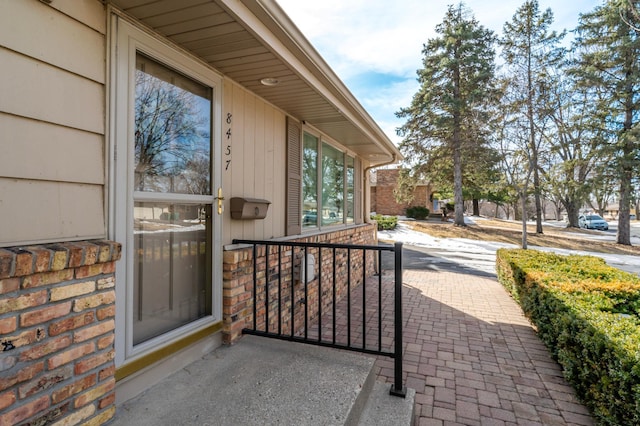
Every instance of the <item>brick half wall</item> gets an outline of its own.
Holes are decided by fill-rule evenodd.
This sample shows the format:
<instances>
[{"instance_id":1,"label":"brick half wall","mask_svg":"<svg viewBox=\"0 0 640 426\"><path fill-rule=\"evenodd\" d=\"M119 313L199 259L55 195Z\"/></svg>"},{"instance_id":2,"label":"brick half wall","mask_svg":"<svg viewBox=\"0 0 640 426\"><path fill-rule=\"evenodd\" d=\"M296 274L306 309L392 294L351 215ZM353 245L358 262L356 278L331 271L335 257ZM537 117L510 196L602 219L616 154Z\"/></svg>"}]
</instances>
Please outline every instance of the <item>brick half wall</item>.
<instances>
[{"instance_id":1,"label":"brick half wall","mask_svg":"<svg viewBox=\"0 0 640 426\"><path fill-rule=\"evenodd\" d=\"M86 424L99 425L109 421L115 413L114 343L115 339L115 262L121 257L120 243L102 240L85 241L0 249L0 351L0 425L28 424L39 425L58 423L66 425Z\"/></svg>"},{"instance_id":2,"label":"brick half wall","mask_svg":"<svg viewBox=\"0 0 640 426\"><path fill-rule=\"evenodd\" d=\"M265 330L266 313L269 309L269 331L277 331L278 323L277 305L276 300L280 280L283 302L283 310L280 316L283 335L290 333L291 282L294 283L293 304L299 305L299 301L304 298L304 286L292 272L292 265L299 264L302 256L300 249L293 250L285 246L278 256L278 247L270 245L268 270L266 267L266 248L259 245L256 251L257 265L258 298L257 305L257 325L259 329ZM224 254L223 293L223 343L233 344L241 337L243 328L253 327L253 247L245 245L226 247ZM344 229L292 239L291 242L335 243L359 245L376 245L376 231L373 224L365 224ZM314 311L310 308L318 305L318 275L322 274L326 277L332 276L334 265L331 257L325 254L320 265L318 253L310 249L309 254L314 254L315 261L314 279L308 282L307 304L309 321L314 320ZM346 254L340 251L337 255L336 269L337 283L336 293L338 299L346 293ZM357 286L362 282L363 270L362 251L356 251L350 260L352 286ZM297 333L304 322L305 309L298 306L295 310L295 328ZM366 276L375 273L375 260L369 253L366 264ZM267 277L269 282L269 307L266 306L264 288ZM322 293L330 292L331 279L324 278ZM321 309L327 309L326 305Z\"/></svg>"}]
</instances>

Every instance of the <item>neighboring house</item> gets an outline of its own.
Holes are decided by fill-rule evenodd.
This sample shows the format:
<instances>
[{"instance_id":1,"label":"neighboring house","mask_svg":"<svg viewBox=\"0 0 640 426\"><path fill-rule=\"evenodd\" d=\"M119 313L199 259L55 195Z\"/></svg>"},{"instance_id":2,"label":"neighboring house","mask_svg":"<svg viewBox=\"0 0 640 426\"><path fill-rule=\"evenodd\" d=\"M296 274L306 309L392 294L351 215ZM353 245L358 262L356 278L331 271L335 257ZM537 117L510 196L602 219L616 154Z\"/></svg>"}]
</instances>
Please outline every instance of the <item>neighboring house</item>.
<instances>
[{"instance_id":1,"label":"neighboring house","mask_svg":"<svg viewBox=\"0 0 640 426\"><path fill-rule=\"evenodd\" d=\"M0 424L30 423L101 424L113 417L116 406L221 344L236 340L250 315L247 308L250 249L231 243L235 239L289 239L369 244L375 242L375 229L369 221L368 172L372 167L400 159L398 150L273 0L0 0L0 219L0 325L3 352L0 362Z\"/></svg>"},{"instance_id":2,"label":"neighboring house","mask_svg":"<svg viewBox=\"0 0 640 426\"><path fill-rule=\"evenodd\" d=\"M603 212L602 211L603 216L610 220L617 220L619 213L619 203L609 203L611 204L607 204Z\"/></svg>"},{"instance_id":3,"label":"neighboring house","mask_svg":"<svg viewBox=\"0 0 640 426\"><path fill-rule=\"evenodd\" d=\"M405 215L407 207L419 206L428 208L431 213L439 213L438 199L433 199L430 185L424 183L420 183L414 188L413 199L410 203L401 204L396 201L394 194L397 184L400 169L378 169L372 172L371 193L371 211L383 215Z\"/></svg>"}]
</instances>

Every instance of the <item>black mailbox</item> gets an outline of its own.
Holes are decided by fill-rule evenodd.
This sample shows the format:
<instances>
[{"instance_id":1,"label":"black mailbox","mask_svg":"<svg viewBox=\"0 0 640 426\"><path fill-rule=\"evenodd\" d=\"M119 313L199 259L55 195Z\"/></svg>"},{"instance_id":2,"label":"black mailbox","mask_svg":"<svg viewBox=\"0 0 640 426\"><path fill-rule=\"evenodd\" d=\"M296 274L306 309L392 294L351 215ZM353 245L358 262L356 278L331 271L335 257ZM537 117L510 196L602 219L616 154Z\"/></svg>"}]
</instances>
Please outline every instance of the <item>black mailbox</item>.
<instances>
[{"instance_id":1,"label":"black mailbox","mask_svg":"<svg viewBox=\"0 0 640 426\"><path fill-rule=\"evenodd\" d=\"M231 219L240 219L244 220L251 219L262 219L266 217L270 201L262 199L239 197L232 197L230 201L231 215Z\"/></svg>"}]
</instances>

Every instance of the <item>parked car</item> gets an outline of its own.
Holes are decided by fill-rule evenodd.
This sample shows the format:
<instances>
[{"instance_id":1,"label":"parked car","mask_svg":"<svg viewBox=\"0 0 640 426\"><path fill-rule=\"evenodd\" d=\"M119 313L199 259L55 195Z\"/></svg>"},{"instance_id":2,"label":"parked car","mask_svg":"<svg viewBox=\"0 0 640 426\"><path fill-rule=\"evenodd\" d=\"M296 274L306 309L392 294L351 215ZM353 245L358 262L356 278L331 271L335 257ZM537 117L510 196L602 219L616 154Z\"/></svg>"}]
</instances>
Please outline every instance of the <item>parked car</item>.
<instances>
[{"instance_id":1,"label":"parked car","mask_svg":"<svg viewBox=\"0 0 640 426\"><path fill-rule=\"evenodd\" d=\"M303 225L316 225L317 223L317 212L313 211L308 211L304 213L303 220Z\"/></svg>"},{"instance_id":2,"label":"parked car","mask_svg":"<svg viewBox=\"0 0 640 426\"><path fill-rule=\"evenodd\" d=\"M608 222L599 215L595 214L591 214L587 215L579 215L579 224L580 228L591 229L608 230L609 228Z\"/></svg>"}]
</instances>

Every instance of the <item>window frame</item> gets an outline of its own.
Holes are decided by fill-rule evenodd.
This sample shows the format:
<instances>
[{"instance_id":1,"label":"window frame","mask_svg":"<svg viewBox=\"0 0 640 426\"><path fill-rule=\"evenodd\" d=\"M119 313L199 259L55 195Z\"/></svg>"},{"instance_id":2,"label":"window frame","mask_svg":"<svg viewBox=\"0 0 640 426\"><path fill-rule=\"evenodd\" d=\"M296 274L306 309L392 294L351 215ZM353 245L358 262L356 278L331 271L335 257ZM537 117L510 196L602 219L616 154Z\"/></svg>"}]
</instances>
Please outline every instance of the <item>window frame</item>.
<instances>
[{"instance_id":1,"label":"window frame","mask_svg":"<svg viewBox=\"0 0 640 426\"><path fill-rule=\"evenodd\" d=\"M357 166L358 160L357 155L318 130L313 129L306 125L302 127L301 136L302 155L301 170L301 180L304 181L305 172L304 163L304 144L305 134L308 134L317 139L316 157L317 161L316 168L316 213L322 211L324 203L322 186L324 182L322 174L323 146L325 144L342 153L343 157L342 164L342 174L343 210L342 221L328 224L322 224L321 215L316 214L316 221L315 226L304 226L304 190L301 184L301 209L300 213L301 221L301 232L306 233L315 232L342 227L352 226L360 223L356 214L356 204L359 202L357 189L358 171ZM352 158L353 170L353 215L350 222L346 212L346 203L348 199L347 159Z\"/></svg>"},{"instance_id":2,"label":"window frame","mask_svg":"<svg viewBox=\"0 0 640 426\"><path fill-rule=\"evenodd\" d=\"M223 78L208 66L156 36L140 28L125 18L114 13L109 21L110 43L109 67L110 73L107 102L108 120L108 188L106 192L109 222L108 226L110 238L122 242L122 260L116 264L117 283L116 288L116 349L115 365L119 366L167 345L175 340L196 332L222 320L222 277L220 272L222 263L222 216L215 213L215 196L222 183L222 100ZM211 244L211 261L212 266L211 299L212 314L134 346L133 341L133 218L135 202L163 202L212 205ZM136 56L138 52L212 89L211 110L211 195L172 194L134 191L134 149L130 140L134 122L134 112Z\"/></svg>"}]
</instances>

